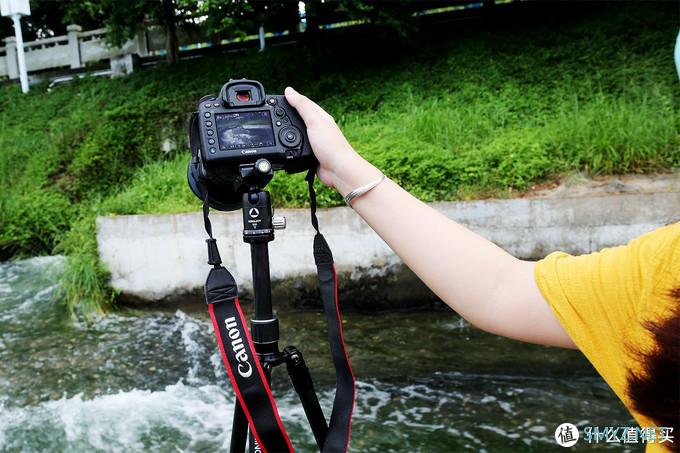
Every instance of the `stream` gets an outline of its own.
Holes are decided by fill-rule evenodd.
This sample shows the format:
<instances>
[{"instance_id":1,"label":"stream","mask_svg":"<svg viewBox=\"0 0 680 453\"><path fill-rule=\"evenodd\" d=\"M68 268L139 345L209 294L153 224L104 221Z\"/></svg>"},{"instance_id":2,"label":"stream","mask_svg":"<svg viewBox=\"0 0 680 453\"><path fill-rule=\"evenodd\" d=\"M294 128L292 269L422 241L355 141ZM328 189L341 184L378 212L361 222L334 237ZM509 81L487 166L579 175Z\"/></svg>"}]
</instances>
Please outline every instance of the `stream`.
<instances>
[{"instance_id":1,"label":"stream","mask_svg":"<svg viewBox=\"0 0 680 453\"><path fill-rule=\"evenodd\" d=\"M61 257L41 257L0 264L0 452L176 451L207 452L228 450L234 395L219 355L204 302L197 299L195 310L123 310L89 321L70 318L60 301L57 281L65 262ZM622 405L579 352L525 344L491 335L472 327L451 311L369 314L343 313L343 323L349 356L358 382L350 452L565 451L555 443L554 432L558 424L629 426L634 423ZM312 373L325 413L329 415L333 397L334 374L325 338L324 317L321 310L278 312L281 323L281 346L295 345L302 351ZM297 451L318 451L302 410L284 369L275 369L272 386L282 418ZM593 450L588 445L578 444L572 450ZM621 450L621 445L598 445L598 449L610 447Z\"/></svg>"}]
</instances>

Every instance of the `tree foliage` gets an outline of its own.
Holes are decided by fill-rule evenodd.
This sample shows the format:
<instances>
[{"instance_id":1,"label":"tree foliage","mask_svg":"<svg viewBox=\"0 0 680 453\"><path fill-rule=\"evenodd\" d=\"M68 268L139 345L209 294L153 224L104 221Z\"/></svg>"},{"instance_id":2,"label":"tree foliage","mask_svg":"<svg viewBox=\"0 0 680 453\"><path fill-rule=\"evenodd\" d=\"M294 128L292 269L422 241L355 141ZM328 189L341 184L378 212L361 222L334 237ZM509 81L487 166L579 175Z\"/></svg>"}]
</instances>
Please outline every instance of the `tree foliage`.
<instances>
[{"instance_id":1,"label":"tree foliage","mask_svg":"<svg viewBox=\"0 0 680 453\"><path fill-rule=\"evenodd\" d=\"M215 40L238 37L256 33L260 24L275 31L294 30L298 21L297 2L289 1L237 0L86 0L31 0L32 15L21 20L25 41L66 34L66 25L77 24L86 29L105 27L109 29L108 40L112 45L119 46L146 27L155 25L165 28L167 37L166 52L169 62L176 62L178 54L177 26L199 29ZM0 21L0 36L13 36L14 32L11 20Z\"/></svg>"},{"instance_id":2,"label":"tree foliage","mask_svg":"<svg viewBox=\"0 0 680 453\"><path fill-rule=\"evenodd\" d=\"M294 28L297 23L297 3L289 1L257 1L235 0L206 0L199 4L196 11L197 22L209 35L222 37L242 37L255 32L260 25L279 31ZM180 0L194 4L193 0Z\"/></svg>"},{"instance_id":3,"label":"tree foliage","mask_svg":"<svg viewBox=\"0 0 680 453\"><path fill-rule=\"evenodd\" d=\"M351 20L363 21L372 26L379 35L396 35L405 36L416 30L416 23L413 19L414 12L428 7L430 2L425 2L413 0L404 0L400 1L390 0L311 0L306 3L308 29L313 30L323 24ZM447 6L447 0L438 2L440 6Z\"/></svg>"},{"instance_id":4,"label":"tree foliage","mask_svg":"<svg viewBox=\"0 0 680 453\"><path fill-rule=\"evenodd\" d=\"M256 33L259 26L263 25L267 30L280 31L288 30L295 31L298 23L298 3L294 1L239 0L110 0L31 0L32 15L22 20L25 41L65 34L67 24L77 24L86 29L105 27L109 29L108 38L111 44L119 46L145 27L156 25L167 29L169 35L177 35L173 30L178 26L195 27L214 39L241 37ZM402 35L413 29L412 13L428 2L407 1L353 0L310 0L306 2L308 30L315 30L319 25L348 20L363 20L383 31L395 32ZM0 36L10 36L14 34L10 20L0 21ZM167 54L173 53L168 47L177 45L176 36L171 36L166 46Z\"/></svg>"},{"instance_id":5,"label":"tree foliage","mask_svg":"<svg viewBox=\"0 0 680 453\"><path fill-rule=\"evenodd\" d=\"M107 38L113 46L121 46L141 30L154 26L161 27L166 31L165 54L168 62L175 63L179 57L178 29L198 31L213 42L255 34L261 25L268 31L297 31L298 18L298 1L241 0L31 0L32 15L22 20L25 41L65 34L67 24L79 24L85 29L105 27L109 30ZM418 23L413 14L420 10L457 3L453 0L405 1L385 0L309 0L305 2L307 14L307 29L311 34L322 25L346 21L362 21L374 29L376 38L406 38L416 31ZM0 35L13 36L12 23L8 21L0 21Z\"/></svg>"}]
</instances>

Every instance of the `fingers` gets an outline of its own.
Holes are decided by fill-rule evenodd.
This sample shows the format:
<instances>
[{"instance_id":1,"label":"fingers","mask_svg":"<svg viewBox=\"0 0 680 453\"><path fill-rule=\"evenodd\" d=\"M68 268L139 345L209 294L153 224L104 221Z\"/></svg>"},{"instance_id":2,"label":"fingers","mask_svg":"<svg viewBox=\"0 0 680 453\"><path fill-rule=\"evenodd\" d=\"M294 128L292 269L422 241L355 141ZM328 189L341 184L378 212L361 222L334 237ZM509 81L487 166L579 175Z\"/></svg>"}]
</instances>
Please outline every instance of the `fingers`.
<instances>
[{"instance_id":1,"label":"fingers","mask_svg":"<svg viewBox=\"0 0 680 453\"><path fill-rule=\"evenodd\" d=\"M322 108L305 96L299 93L291 87L287 87L284 92L286 99L298 112L307 126L310 126L321 118L330 117Z\"/></svg>"}]
</instances>

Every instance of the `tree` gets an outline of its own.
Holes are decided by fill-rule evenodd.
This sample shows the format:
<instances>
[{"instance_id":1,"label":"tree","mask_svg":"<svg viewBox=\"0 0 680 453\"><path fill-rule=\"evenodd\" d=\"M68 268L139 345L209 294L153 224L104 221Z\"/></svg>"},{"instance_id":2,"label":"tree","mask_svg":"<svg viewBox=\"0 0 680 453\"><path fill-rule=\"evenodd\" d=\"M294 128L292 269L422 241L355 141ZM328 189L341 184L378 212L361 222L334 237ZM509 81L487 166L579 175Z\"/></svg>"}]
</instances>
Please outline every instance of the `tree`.
<instances>
[{"instance_id":1,"label":"tree","mask_svg":"<svg viewBox=\"0 0 680 453\"><path fill-rule=\"evenodd\" d=\"M346 11L341 11L338 6L341 3L337 0L330 1L310 0L305 3L307 27L305 32L312 34L318 30L322 25L346 20L350 19Z\"/></svg>"},{"instance_id":2,"label":"tree","mask_svg":"<svg viewBox=\"0 0 680 453\"><path fill-rule=\"evenodd\" d=\"M338 9L347 13L351 19L361 19L366 20L373 26L383 35L396 35L404 37L417 29L417 24L413 17L413 13L422 8L423 3L415 0L398 1L364 0L340 0L338 3Z\"/></svg>"},{"instance_id":3,"label":"tree","mask_svg":"<svg viewBox=\"0 0 680 453\"><path fill-rule=\"evenodd\" d=\"M166 49L166 58L169 63L173 64L179 62L179 42L177 37L175 7L173 0L162 0L162 21L166 31L166 41L165 45Z\"/></svg>"},{"instance_id":4,"label":"tree","mask_svg":"<svg viewBox=\"0 0 680 453\"><path fill-rule=\"evenodd\" d=\"M65 34L66 25L73 23L80 25L85 29L105 27L109 30L107 38L113 46L121 46L146 27L156 24L165 30L165 52L168 63L177 63L179 56L178 28L181 26L199 28L214 41L218 42L225 38L244 37L250 34L255 34L261 25L267 30L281 31L285 30L296 31L298 20L297 1L241 0L31 0L32 15L23 20L26 40ZM380 35L391 37L397 35L403 37L416 28L417 21L412 17L414 12L425 7L452 3L451 0L424 1L408 0L308 0L306 4L307 18L307 31L312 32L322 24L350 20L364 20L376 28ZM11 21L0 21L0 33L6 36L13 35Z\"/></svg>"},{"instance_id":5,"label":"tree","mask_svg":"<svg viewBox=\"0 0 680 453\"><path fill-rule=\"evenodd\" d=\"M213 36L215 40L219 40L224 37L245 37L247 29L254 29L256 25L253 19L254 8L250 2L243 0L204 0L198 4L196 12L196 18L195 23L203 29L208 36ZM196 4L195 0L180 0L186 3Z\"/></svg>"},{"instance_id":6,"label":"tree","mask_svg":"<svg viewBox=\"0 0 680 453\"><path fill-rule=\"evenodd\" d=\"M292 30L296 28L298 21L297 2L289 1L240 0L203 0L198 6L196 14L201 20L198 24L209 35L226 38L243 37L256 33L260 26L277 30ZM195 4L195 0L182 0L186 2L191 2Z\"/></svg>"},{"instance_id":7,"label":"tree","mask_svg":"<svg viewBox=\"0 0 680 453\"><path fill-rule=\"evenodd\" d=\"M133 38L138 32L151 23L159 24L164 28L166 39L165 43L166 59L171 64L178 62L179 52L179 42L177 36L177 24L183 22L186 16L192 14L183 1L180 5L173 0L129 0L125 1L115 0L101 0L103 14L105 18L104 23L109 30L108 38L113 45L122 46L126 40Z\"/></svg>"},{"instance_id":8,"label":"tree","mask_svg":"<svg viewBox=\"0 0 680 453\"><path fill-rule=\"evenodd\" d=\"M311 32L317 30L319 26L329 23L351 20L364 20L382 35L392 36L396 35L405 36L416 29L416 22L413 17L413 13L423 8L426 3L433 3L414 0L404 0L400 1L392 0L310 0L306 2L307 22L307 30Z\"/></svg>"}]
</instances>

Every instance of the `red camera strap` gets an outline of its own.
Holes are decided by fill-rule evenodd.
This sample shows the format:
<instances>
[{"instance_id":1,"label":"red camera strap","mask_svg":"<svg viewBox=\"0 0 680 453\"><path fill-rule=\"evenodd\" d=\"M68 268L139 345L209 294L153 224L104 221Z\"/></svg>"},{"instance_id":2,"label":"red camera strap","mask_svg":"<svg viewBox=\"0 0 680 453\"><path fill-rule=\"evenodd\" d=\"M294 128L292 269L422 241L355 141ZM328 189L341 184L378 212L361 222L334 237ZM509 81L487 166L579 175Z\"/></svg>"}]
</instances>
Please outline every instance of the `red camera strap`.
<instances>
[{"instance_id":1,"label":"red camera strap","mask_svg":"<svg viewBox=\"0 0 680 453\"><path fill-rule=\"evenodd\" d=\"M293 451L293 447L283 426L267 379L256 353L245 319L238 301L237 288L232 275L224 267L220 266L210 270L205 287L205 295L223 361L239 402L251 427L251 431L262 451L281 452Z\"/></svg>"},{"instance_id":2,"label":"red camera strap","mask_svg":"<svg viewBox=\"0 0 680 453\"><path fill-rule=\"evenodd\" d=\"M239 402L249 423L251 431L261 451L278 452L293 451L292 445L282 423L264 370L259 361L239 303L237 287L232 275L222 266L208 216L207 187L204 187L204 217L206 230L211 238L207 240L209 247L209 263L214 265L207 278L205 286L205 295L223 361ZM328 336L331 353L336 372L336 391L327 435L322 452L346 452L348 448L355 395L355 380L345 346L338 304L338 292L337 275L331 251L325 239L318 230L318 221L316 217L316 202L313 184L315 174L311 170L307 176L311 199L312 223L317 231L313 246L321 297L328 326Z\"/></svg>"}]
</instances>

